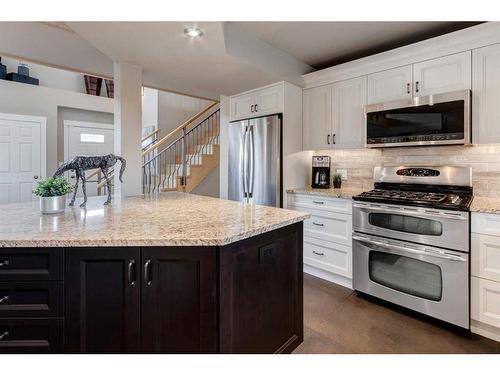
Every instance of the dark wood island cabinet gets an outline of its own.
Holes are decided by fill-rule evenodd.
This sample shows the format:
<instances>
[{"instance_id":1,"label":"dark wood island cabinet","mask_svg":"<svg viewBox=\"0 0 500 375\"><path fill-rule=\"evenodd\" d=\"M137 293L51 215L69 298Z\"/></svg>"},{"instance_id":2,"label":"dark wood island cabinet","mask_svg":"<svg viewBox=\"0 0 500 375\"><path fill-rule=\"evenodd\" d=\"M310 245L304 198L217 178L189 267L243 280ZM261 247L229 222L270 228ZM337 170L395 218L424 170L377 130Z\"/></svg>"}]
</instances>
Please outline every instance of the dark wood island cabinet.
<instances>
[{"instance_id":1,"label":"dark wood island cabinet","mask_svg":"<svg viewBox=\"0 0 500 375\"><path fill-rule=\"evenodd\" d=\"M118 246L114 247L0 248L0 353L289 353L303 341L302 252L302 221L222 246Z\"/></svg>"}]
</instances>

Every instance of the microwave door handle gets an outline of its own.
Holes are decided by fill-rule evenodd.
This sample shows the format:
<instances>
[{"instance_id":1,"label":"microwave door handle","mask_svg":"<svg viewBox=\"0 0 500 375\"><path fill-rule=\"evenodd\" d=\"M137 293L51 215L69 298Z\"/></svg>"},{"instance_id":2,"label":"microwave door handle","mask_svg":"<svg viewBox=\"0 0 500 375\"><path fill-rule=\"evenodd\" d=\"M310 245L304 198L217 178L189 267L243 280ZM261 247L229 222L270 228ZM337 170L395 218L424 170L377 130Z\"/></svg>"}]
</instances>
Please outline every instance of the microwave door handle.
<instances>
[{"instance_id":1,"label":"microwave door handle","mask_svg":"<svg viewBox=\"0 0 500 375\"><path fill-rule=\"evenodd\" d=\"M403 214L411 215L417 217L421 216L426 217L443 218L455 220L467 220L466 216L457 215L445 213L433 212L404 209L384 208L382 207L366 206L358 204L353 204L353 207L364 210L377 211L381 211L389 213Z\"/></svg>"},{"instance_id":2,"label":"microwave door handle","mask_svg":"<svg viewBox=\"0 0 500 375\"><path fill-rule=\"evenodd\" d=\"M465 262L467 260L461 257L449 254L437 253L439 252L414 249L406 247L378 241L372 239L367 237L357 235L353 235L352 239L369 244L372 244L381 247L389 249L393 249L408 253L433 257L442 259Z\"/></svg>"}]
</instances>

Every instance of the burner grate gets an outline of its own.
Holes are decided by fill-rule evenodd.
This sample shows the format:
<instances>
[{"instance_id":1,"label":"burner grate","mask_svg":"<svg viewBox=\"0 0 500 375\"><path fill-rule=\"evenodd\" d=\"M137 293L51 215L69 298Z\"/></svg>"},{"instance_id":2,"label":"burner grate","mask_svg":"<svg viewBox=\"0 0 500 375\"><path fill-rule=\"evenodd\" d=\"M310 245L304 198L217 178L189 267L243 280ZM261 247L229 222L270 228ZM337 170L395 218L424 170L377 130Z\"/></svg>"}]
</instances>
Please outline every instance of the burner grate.
<instances>
[{"instance_id":1,"label":"burner grate","mask_svg":"<svg viewBox=\"0 0 500 375\"><path fill-rule=\"evenodd\" d=\"M442 202L446 200L448 196L447 194L430 192L408 191L392 190L388 190L377 189L361 193L360 197L379 198L399 200L410 200L414 201L423 202L435 203Z\"/></svg>"}]
</instances>

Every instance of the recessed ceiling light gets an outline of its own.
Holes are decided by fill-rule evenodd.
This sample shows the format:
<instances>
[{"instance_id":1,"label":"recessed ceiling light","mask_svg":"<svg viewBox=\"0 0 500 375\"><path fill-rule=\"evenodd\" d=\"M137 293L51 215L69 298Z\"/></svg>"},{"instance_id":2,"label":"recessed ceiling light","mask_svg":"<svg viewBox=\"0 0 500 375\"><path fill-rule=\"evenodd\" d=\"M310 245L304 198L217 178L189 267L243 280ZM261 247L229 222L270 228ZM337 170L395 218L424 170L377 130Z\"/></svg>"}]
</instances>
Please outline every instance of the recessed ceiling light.
<instances>
[{"instance_id":1,"label":"recessed ceiling light","mask_svg":"<svg viewBox=\"0 0 500 375\"><path fill-rule=\"evenodd\" d=\"M185 34L191 37L199 37L203 35L203 33L201 29L193 27L188 27L190 28L185 28L184 31Z\"/></svg>"}]
</instances>

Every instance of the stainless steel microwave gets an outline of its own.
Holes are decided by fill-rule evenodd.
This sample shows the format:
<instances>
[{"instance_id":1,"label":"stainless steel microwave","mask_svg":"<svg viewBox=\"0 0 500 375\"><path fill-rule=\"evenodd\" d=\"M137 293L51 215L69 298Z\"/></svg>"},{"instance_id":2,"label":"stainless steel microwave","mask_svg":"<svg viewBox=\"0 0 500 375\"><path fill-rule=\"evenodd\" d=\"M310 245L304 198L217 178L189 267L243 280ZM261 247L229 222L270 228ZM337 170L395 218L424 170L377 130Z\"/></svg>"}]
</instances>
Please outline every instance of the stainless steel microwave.
<instances>
[{"instance_id":1,"label":"stainless steel microwave","mask_svg":"<svg viewBox=\"0 0 500 375\"><path fill-rule=\"evenodd\" d=\"M459 91L412 98L412 99L369 105L365 106L366 128L366 146L370 148L408 146L416 146L462 144L471 144L471 95L470 90Z\"/></svg>"}]
</instances>

